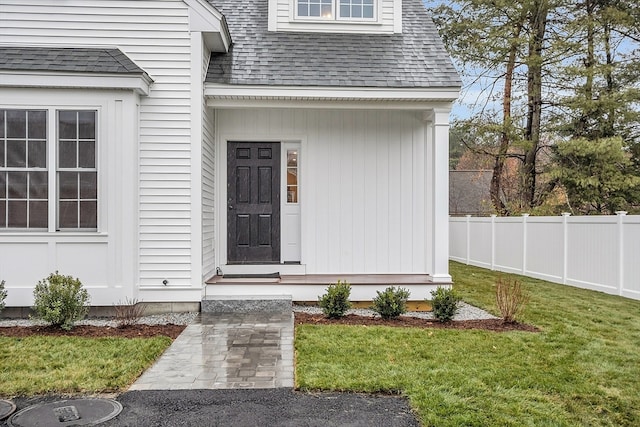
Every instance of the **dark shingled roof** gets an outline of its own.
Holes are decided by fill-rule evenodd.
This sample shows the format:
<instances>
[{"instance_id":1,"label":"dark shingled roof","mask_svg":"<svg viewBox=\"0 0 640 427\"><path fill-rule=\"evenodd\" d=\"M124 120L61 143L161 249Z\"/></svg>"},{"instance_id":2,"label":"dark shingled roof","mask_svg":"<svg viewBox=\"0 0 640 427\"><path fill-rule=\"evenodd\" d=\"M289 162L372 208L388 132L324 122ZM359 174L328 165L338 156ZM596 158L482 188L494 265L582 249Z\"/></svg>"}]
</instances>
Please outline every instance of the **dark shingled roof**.
<instances>
[{"instance_id":1,"label":"dark shingled roof","mask_svg":"<svg viewBox=\"0 0 640 427\"><path fill-rule=\"evenodd\" d=\"M229 53L212 54L206 81L212 83L239 85L268 85L407 88L449 88L461 86L461 81L441 41L434 23L420 0L403 0L403 34L389 34L385 35L295 32L267 32L268 0L208 0L225 15L234 45Z\"/></svg>"},{"instance_id":2,"label":"dark shingled roof","mask_svg":"<svg viewBox=\"0 0 640 427\"><path fill-rule=\"evenodd\" d=\"M68 72L120 74L145 74L144 70L140 68L118 49L112 48L62 48L40 47L6 47L0 46L0 70Z\"/></svg>"}]
</instances>

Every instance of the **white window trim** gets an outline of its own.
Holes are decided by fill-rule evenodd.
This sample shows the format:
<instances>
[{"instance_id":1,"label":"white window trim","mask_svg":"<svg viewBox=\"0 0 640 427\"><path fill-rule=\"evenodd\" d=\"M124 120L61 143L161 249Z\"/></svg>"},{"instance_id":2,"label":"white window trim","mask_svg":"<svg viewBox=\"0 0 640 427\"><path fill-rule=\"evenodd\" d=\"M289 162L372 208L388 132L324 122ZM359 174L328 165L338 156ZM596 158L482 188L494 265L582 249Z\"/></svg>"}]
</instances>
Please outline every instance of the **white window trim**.
<instances>
[{"instance_id":1,"label":"white window trim","mask_svg":"<svg viewBox=\"0 0 640 427\"><path fill-rule=\"evenodd\" d=\"M332 0L332 18L325 18L321 16L317 17L311 16L300 16L298 13L298 0L291 0L291 7L293 11L293 20L299 22L323 23L360 24L378 24L380 15L379 11L381 0L374 0L374 14L373 18L363 18L341 17L339 13L339 0Z\"/></svg>"},{"instance_id":2,"label":"white window trim","mask_svg":"<svg viewBox=\"0 0 640 427\"><path fill-rule=\"evenodd\" d=\"M105 196L100 184L102 171L101 156L103 135L100 124L102 119L102 105L90 104L53 104L44 102L40 104L27 104L23 105L7 104L1 104L0 109L11 110L46 110L47 121L46 162L48 182L48 226L47 230L40 228L0 228L0 234L18 233L29 235L40 233L48 233L65 234L69 233L90 234L97 234L104 230L103 222L105 217L103 211L106 207ZM97 197L97 228L72 228L58 229L58 162L58 112L63 110L90 110L96 112L96 168L98 176Z\"/></svg>"}]
</instances>

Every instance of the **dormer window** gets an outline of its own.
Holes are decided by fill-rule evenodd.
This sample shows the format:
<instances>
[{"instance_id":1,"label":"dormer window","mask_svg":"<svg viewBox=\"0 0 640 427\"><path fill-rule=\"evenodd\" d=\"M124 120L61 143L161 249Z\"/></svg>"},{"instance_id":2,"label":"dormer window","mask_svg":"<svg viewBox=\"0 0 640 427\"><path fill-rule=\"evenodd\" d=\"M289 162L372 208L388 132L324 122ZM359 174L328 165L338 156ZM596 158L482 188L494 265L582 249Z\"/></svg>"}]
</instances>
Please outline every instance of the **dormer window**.
<instances>
[{"instance_id":1,"label":"dormer window","mask_svg":"<svg viewBox=\"0 0 640 427\"><path fill-rule=\"evenodd\" d=\"M297 18L304 18L327 20L371 20L375 19L375 0L296 0L296 13Z\"/></svg>"}]
</instances>

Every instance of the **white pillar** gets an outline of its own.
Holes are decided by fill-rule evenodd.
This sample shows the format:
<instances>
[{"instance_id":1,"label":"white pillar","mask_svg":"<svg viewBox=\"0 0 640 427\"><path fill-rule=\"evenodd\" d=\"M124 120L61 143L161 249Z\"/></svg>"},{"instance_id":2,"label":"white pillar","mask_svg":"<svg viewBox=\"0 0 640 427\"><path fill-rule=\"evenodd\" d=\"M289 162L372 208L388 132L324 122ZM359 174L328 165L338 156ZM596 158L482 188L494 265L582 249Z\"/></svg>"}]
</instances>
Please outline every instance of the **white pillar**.
<instances>
[{"instance_id":1,"label":"white pillar","mask_svg":"<svg viewBox=\"0 0 640 427\"><path fill-rule=\"evenodd\" d=\"M426 166L428 178L427 194L428 208L427 223L428 233L432 237L427 242L427 254L429 258L427 264L431 266L431 275L434 283L450 283L452 279L448 270L449 243L449 117L451 109L450 108L435 108L425 113L425 119L428 123L427 128Z\"/></svg>"},{"instance_id":2,"label":"white pillar","mask_svg":"<svg viewBox=\"0 0 640 427\"><path fill-rule=\"evenodd\" d=\"M617 219L618 243L618 279L617 283L619 295L622 296L624 292L624 231L624 218L628 212L624 211L616 211Z\"/></svg>"},{"instance_id":3,"label":"white pillar","mask_svg":"<svg viewBox=\"0 0 640 427\"><path fill-rule=\"evenodd\" d=\"M495 269L495 249L496 233L495 228L496 214L492 214L490 215L491 219L491 270L494 271Z\"/></svg>"},{"instance_id":4,"label":"white pillar","mask_svg":"<svg viewBox=\"0 0 640 427\"><path fill-rule=\"evenodd\" d=\"M563 231L563 254L562 258L563 260L563 264L562 283L565 284L567 283L568 267L568 240L569 236L568 235L568 219L571 214L572 213L566 212L561 213L562 217Z\"/></svg>"},{"instance_id":5,"label":"white pillar","mask_svg":"<svg viewBox=\"0 0 640 427\"><path fill-rule=\"evenodd\" d=\"M526 275L527 263L527 237L528 233L527 228L527 220L530 214L526 213L522 213L523 225L523 229L522 227L523 235L523 241L522 264L522 275Z\"/></svg>"},{"instance_id":6,"label":"white pillar","mask_svg":"<svg viewBox=\"0 0 640 427\"><path fill-rule=\"evenodd\" d=\"M471 227L470 223L471 215L465 215L466 219L466 232L465 230L466 236L466 265L470 265L470 261L471 239Z\"/></svg>"}]
</instances>

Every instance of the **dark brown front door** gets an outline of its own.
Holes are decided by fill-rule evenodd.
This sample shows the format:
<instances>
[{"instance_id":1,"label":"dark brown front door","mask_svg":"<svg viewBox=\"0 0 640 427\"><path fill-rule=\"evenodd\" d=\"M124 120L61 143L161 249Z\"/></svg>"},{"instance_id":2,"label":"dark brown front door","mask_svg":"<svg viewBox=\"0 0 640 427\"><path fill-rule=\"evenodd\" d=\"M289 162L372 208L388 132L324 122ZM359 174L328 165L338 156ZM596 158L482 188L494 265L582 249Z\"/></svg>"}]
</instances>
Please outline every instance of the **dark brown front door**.
<instances>
[{"instance_id":1,"label":"dark brown front door","mask_svg":"<svg viewBox=\"0 0 640 427\"><path fill-rule=\"evenodd\" d=\"M227 242L228 250L228 262L237 264L250 263L272 263L280 261L280 143L236 142L229 142L227 154L228 162L227 166L228 182L227 186L228 204Z\"/></svg>"}]
</instances>

